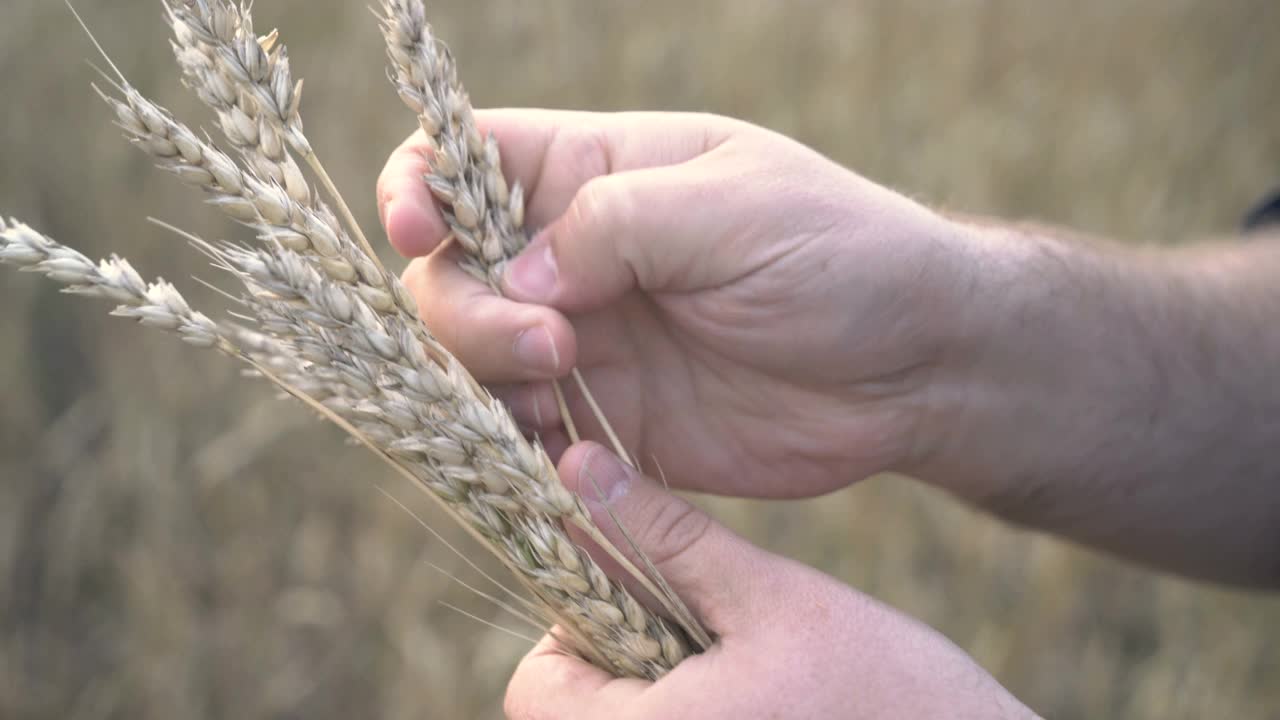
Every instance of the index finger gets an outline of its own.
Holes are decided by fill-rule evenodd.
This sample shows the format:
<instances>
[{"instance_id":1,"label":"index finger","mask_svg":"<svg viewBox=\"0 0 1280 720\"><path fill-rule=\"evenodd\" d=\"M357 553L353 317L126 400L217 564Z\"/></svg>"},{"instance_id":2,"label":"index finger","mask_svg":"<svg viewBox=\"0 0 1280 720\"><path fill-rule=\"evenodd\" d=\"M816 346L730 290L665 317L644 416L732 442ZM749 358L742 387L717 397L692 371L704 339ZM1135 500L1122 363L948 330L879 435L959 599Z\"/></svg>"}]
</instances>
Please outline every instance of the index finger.
<instances>
[{"instance_id":1,"label":"index finger","mask_svg":"<svg viewBox=\"0 0 1280 720\"><path fill-rule=\"evenodd\" d=\"M492 134L499 145L503 175L509 183L520 182L526 193L526 224L534 228L547 224L565 212L578 190L591 179L616 172L683 163L703 153L733 132L734 123L724 118L676 113L602 113L522 109L476 110L477 127L483 135ZM430 169L431 143L420 129L393 152L378 181L378 200L382 220L394 247L408 257L429 254L447 235L448 229L437 203L421 179Z\"/></svg>"}]
</instances>

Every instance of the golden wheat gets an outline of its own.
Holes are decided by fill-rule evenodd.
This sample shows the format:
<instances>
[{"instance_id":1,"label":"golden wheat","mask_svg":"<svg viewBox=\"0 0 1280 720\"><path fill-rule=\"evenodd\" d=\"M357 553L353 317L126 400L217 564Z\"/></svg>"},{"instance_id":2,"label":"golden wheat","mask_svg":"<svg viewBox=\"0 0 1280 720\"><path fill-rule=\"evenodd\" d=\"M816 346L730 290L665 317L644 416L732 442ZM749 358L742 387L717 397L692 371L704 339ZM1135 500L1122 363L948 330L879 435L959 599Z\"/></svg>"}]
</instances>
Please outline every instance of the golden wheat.
<instances>
[{"instance_id":1,"label":"golden wheat","mask_svg":"<svg viewBox=\"0 0 1280 720\"><path fill-rule=\"evenodd\" d=\"M0 224L0 262L44 274L71 292L120 302L115 314L178 333L186 342L234 356L345 429L399 472L425 489L512 571L531 598L518 600L524 611L558 627L569 646L596 664L622 676L656 678L711 641L681 603L609 541L592 520L581 499L564 488L542 446L524 439L507 410L481 387L419 321L413 300L398 279L384 270L326 174L301 126L299 82L293 82L285 48L276 34L255 37L249 7L224 0L166 0L166 15L174 33L174 48L187 85L214 110L218 127L242 159L234 159L144 96L117 72L114 94L103 93L126 137L185 183L203 189L214 207L251 228L262 242L257 248L190 240L240 283L240 301L256 327L216 322L195 311L169 283L145 284L127 261L117 257L97 264L16 221ZM468 178L468 190L452 198L451 223L501 239L494 259L514 253L522 219L521 193L502 182L496 144L491 138L456 149L458 177ZM605 548L639 584L659 598L671 621L645 608L570 538L568 527L576 527ZM294 155L304 160L344 217L345 226L311 187Z\"/></svg>"}]
</instances>

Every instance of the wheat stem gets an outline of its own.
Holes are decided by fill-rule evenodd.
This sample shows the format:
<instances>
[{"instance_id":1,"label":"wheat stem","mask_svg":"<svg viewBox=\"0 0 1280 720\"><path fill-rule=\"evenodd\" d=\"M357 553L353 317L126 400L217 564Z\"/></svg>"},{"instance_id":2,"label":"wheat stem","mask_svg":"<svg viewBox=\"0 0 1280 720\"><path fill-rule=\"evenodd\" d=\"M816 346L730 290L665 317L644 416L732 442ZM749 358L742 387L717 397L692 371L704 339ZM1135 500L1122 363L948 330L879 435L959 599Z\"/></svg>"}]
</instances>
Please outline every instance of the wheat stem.
<instances>
[{"instance_id":1,"label":"wheat stem","mask_svg":"<svg viewBox=\"0 0 1280 720\"><path fill-rule=\"evenodd\" d=\"M561 418L565 426L566 432L571 442L576 444L582 440L570 412L566 397L559 381L555 380L552 384L553 391Z\"/></svg>"}]
</instances>

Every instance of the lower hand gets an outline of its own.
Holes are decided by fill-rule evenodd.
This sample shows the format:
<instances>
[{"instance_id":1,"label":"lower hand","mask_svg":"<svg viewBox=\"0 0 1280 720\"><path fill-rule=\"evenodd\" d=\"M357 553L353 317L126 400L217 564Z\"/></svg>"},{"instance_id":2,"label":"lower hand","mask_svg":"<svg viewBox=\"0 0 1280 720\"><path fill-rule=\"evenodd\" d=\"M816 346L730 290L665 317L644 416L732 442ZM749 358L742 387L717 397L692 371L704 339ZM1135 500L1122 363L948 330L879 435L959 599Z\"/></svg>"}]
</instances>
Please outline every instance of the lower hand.
<instances>
[{"instance_id":1,"label":"lower hand","mask_svg":"<svg viewBox=\"0 0 1280 720\"><path fill-rule=\"evenodd\" d=\"M709 651L686 660L657 682L614 678L568 653L550 636L523 660L509 686L505 709L512 720L626 720L630 718L926 718L1032 718L1031 713L965 654L939 633L816 571L754 547L647 478L639 476L598 445L583 443L568 450L560 464L561 479L584 496L598 524L621 547L629 547L615 527L621 524L718 640Z\"/></svg>"}]
</instances>

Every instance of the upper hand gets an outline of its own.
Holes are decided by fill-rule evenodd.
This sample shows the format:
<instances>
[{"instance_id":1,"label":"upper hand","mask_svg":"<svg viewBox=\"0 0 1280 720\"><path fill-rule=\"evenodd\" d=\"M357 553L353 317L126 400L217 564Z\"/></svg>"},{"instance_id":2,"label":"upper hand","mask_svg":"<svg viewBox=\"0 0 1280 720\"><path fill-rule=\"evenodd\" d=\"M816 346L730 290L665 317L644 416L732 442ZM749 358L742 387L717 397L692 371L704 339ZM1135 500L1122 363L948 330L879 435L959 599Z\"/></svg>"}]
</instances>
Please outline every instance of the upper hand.
<instances>
[{"instance_id":1,"label":"upper hand","mask_svg":"<svg viewBox=\"0 0 1280 720\"><path fill-rule=\"evenodd\" d=\"M556 451L565 445L549 381L578 366L626 445L642 463L654 458L676 487L744 495L791 496L823 493L883 469L908 470L923 450L919 426L926 411L928 378L942 358L947 332L956 326L957 289L964 282L952 259L957 227L919 205L857 176L793 141L748 124L712 116L665 114L595 114L537 111L490 111L477 114L483 131L494 133L503 148L504 173L528 188L527 223L537 231L529 248L508 266L504 299L456 267L456 248L440 248L447 229L420 177L428 164L422 135L417 133L392 155L378 186L383 220L394 247L415 259L404 276L431 331L483 382L510 405L519 421ZM570 404L579 423L590 415L575 401Z\"/></svg>"}]
</instances>

